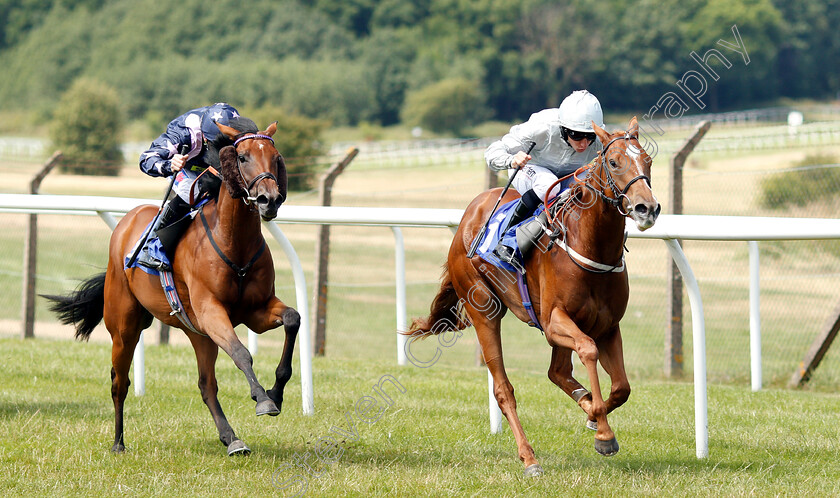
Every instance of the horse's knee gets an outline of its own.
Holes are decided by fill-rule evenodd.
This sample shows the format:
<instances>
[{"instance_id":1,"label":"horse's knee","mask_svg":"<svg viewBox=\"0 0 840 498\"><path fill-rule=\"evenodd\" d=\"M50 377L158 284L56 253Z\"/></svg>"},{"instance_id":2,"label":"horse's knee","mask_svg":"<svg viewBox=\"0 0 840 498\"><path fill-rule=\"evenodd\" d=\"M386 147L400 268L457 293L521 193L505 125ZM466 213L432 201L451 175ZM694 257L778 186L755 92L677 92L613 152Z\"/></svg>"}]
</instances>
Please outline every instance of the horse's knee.
<instances>
[{"instance_id":1,"label":"horse's knee","mask_svg":"<svg viewBox=\"0 0 840 498\"><path fill-rule=\"evenodd\" d=\"M282 317L284 326L287 332L294 334L296 334L300 326L301 318L299 313L293 308L290 307L283 311Z\"/></svg>"},{"instance_id":2,"label":"horse's knee","mask_svg":"<svg viewBox=\"0 0 840 498\"><path fill-rule=\"evenodd\" d=\"M202 395L202 398L206 401L212 397L216 396L218 392L218 386L214 379L208 376L204 375L199 375L198 383L197 384L200 391Z\"/></svg>"},{"instance_id":3,"label":"horse's knee","mask_svg":"<svg viewBox=\"0 0 840 498\"><path fill-rule=\"evenodd\" d=\"M516 406L516 403L514 395L514 389L512 385L507 381L506 383L499 386L494 387L494 395L500 407L510 404L515 410Z\"/></svg>"},{"instance_id":4,"label":"horse's knee","mask_svg":"<svg viewBox=\"0 0 840 498\"><path fill-rule=\"evenodd\" d=\"M599 355L597 347L592 339L580 341L576 346L576 351L581 362L585 365L591 363L597 362Z\"/></svg>"},{"instance_id":5,"label":"horse's knee","mask_svg":"<svg viewBox=\"0 0 840 498\"><path fill-rule=\"evenodd\" d=\"M281 383L284 385L291 379L293 372L291 365L287 365L279 364L275 372L276 382Z\"/></svg>"},{"instance_id":6,"label":"horse's knee","mask_svg":"<svg viewBox=\"0 0 840 498\"><path fill-rule=\"evenodd\" d=\"M247 366L252 366L253 362L252 356L246 347L237 341L232 346L229 355L240 370Z\"/></svg>"}]
</instances>

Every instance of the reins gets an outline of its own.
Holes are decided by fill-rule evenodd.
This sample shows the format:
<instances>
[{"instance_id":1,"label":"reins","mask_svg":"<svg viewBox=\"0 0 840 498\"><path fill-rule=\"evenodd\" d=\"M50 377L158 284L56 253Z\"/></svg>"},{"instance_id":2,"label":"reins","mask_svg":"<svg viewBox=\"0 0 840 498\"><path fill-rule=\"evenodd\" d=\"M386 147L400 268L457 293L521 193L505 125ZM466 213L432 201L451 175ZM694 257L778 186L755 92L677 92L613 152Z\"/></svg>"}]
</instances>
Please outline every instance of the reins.
<instances>
[{"instance_id":1,"label":"reins","mask_svg":"<svg viewBox=\"0 0 840 498\"><path fill-rule=\"evenodd\" d=\"M217 254L228 267L232 269L238 278L238 287L239 299L241 299L244 289L243 285L245 277L264 252L266 248L266 243L264 238L260 247L256 253L244 267L241 267L227 257L218 245L214 238L202 208L199 211L199 215L206 234L213 248ZM257 199L251 195L251 191L261 180L270 179L278 183L276 176L270 172L263 172L257 175L248 183L241 168L241 163L237 152L237 168L243 185L247 185L246 189L246 194L243 199L247 206ZM273 138L268 135L253 133L248 133L236 139L233 144L234 148L243 141L251 139L260 139L267 140L274 144Z\"/></svg>"},{"instance_id":2,"label":"reins","mask_svg":"<svg viewBox=\"0 0 840 498\"><path fill-rule=\"evenodd\" d=\"M626 193L633 184L640 180L645 180L651 187L651 179L646 175L639 175L630 180L623 189L619 189L614 180L607 164L607 151L618 140L628 140L632 138L628 132L626 135L614 138L607 143L592 162L570 174L560 178L550 186L546 193L546 198L557 185L573 176L580 188L588 188L603 201L617 210L622 217L627 217L631 211L624 209L623 200L628 198ZM549 226L558 226L553 231L546 227L542 227L550 239L549 247L555 243L564 249L573 263L583 270L593 273L602 273L621 272L625 270L623 251L619 265L610 265L596 262L574 251L566 241L567 231L564 219L560 219L558 224L557 212L567 214L570 210L566 208L576 195L570 189L565 199L560 202L563 195L558 196L553 202L544 199L546 217ZM579 179L579 175L591 169L596 161L605 173L607 186L616 197L609 196L603 189L598 189L590 184L593 182Z\"/></svg>"}]
</instances>

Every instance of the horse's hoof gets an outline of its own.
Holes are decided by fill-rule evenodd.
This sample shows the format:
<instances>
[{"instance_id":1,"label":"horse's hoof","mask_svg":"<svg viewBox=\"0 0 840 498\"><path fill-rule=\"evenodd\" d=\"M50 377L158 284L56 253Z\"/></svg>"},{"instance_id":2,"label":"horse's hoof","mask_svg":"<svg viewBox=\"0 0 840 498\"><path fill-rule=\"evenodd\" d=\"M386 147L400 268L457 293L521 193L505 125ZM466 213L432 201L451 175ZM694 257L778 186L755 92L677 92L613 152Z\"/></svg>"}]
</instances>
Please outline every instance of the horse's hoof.
<instances>
[{"instance_id":1,"label":"horse's hoof","mask_svg":"<svg viewBox=\"0 0 840 498\"><path fill-rule=\"evenodd\" d=\"M122 444L114 444L111 450L113 453L117 453L117 454L126 452L125 451L125 446Z\"/></svg>"},{"instance_id":2,"label":"horse's hoof","mask_svg":"<svg viewBox=\"0 0 840 498\"><path fill-rule=\"evenodd\" d=\"M256 416L266 415L275 416L280 414L280 411L276 405L270 398L261 402L257 403L256 408Z\"/></svg>"},{"instance_id":3,"label":"horse's hoof","mask_svg":"<svg viewBox=\"0 0 840 498\"><path fill-rule=\"evenodd\" d=\"M616 454L619 450L619 446L615 437L608 441L602 441L595 438L595 448L598 453L604 456L612 456Z\"/></svg>"},{"instance_id":4,"label":"horse's hoof","mask_svg":"<svg viewBox=\"0 0 840 498\"><path fill-rule=\"evenodd\" d=\"M524 477L537 477L542 476L544 472L542 468L539 464L533 464L524 469Z\"/></svg>"},{"instance_id":5,"label":"horse's hoof","mask_svg":"<svg viewBox=\"0 0 840 498\"><path fill-rule=\"evenodd\" d=\"M243 441L239 440L234 440L227 448L228 456L240 455L247 456L252 452Z\"/></svg>"},{"instance_id":6,"label":"horse's hoof","mask_svg":"<svg viewBox=\"0 0 840 498\"><path fill-rule=\"evenodd\" d=\"M278 409L282 410L283 396L283 391L281 390L277 392L273 389L266 391L266 392L270 399L274 402Z\"/></svg>"},{"instance_id":7,"label":"horse's hoof","mask_svg":"<svg viewBox=\"0 0 840 498\"><path fill-rule=\"evenodd\" d=\"M597 421L595 420L587 420L586 424L586 428L595 431L597 431Z\"/></svg>"}]
</instances>

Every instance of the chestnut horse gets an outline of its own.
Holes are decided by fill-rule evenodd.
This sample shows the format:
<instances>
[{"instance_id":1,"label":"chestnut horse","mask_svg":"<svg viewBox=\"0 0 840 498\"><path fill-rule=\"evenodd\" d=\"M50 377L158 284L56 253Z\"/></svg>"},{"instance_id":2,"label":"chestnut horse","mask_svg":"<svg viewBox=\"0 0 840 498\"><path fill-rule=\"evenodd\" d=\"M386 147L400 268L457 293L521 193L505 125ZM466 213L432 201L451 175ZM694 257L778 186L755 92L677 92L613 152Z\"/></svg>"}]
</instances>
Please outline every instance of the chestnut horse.
<instances>
[{"instance_id":1,"label":"chestnut horse","mask_svg":"<svg viewBox=\"0 0 840 498\"><path fill-rule=\"evenodd\" d=\"M195 351L199 371L198 386L229 455L250 453L249 449L236 435L228 422L218 401L215 367L219 346L223 349L245 375L258 416L280 414L284 388L291 376L294 344L300 323L299 313L276 298L274 288L275 272L270 252L266 250L260 220L272 220L286 196L287 181L284 161L270 138L276 132L276 122L262 132L249 120L242 119L244 131L216 123L222 133L218 144L208 144L219 154L222 180L226 188L221 188L217 200L203 205L203 214L207 226L197 220L188 228L175 250L172 263L175 286L189 320L199 333L187 329L173 314L162 289L160 279L137 268L124 269L124 260L157 212L157 206L145 205L133 209L119 222L110 239L109 260L106 272L88 279L74 292L66 296L47 296L63 323L76 324L76 339L88 339L94 327L103 319L112 339L111 393L115 409L115 435L112 452L124 452L124 403L129 387L129 369L141 331L151 325L153 319L184 330ZM267 392L257 380L252 367L252 357L237 337L233 327L242 323L258 334L285 324L285 344L273 388Z\"/></svg>"},{"instance_id":2,"label":"chestnut horse","mask_svg":"<svg viewBox=\"0 0 840 498\"><path fill-rule=\"evenodd\" d=\"M630 216L641 231L655 224L661 208L650 188L650 158L638 142L638 123L633 117L628 130L610 134L595 125L595 131L604 147L592 164L586 179L574 184L565 200L554 203L549 210L549 225L525 263L526 277L533 309L552 351L548 378L578 403L588 417L587 427L596 428L595 447L600 454L611 455L618 451L618 444L606 416L628 399L630 388L625 371L619 323L626 309L629 293L627 272L624 267L625 217ZM539 475L543 472L526 437L517 414L514 390L505 372L501 342L501 318L509 308L523 322L532 321L524 305L515 278L508 272L488 264L478 256L468 259L467 252L489 215L499 192L495 189L481 194L468 206L451 245L439 292L434 300L428 317L414 320L408 333L415 339L474 325L487 367L492 375L495 397L513 432L526 475ZM591 392L585 389L572 375L572 351L576 352L588 374ZM611 379L611 390L607 401L602 398L597 368L598 360ZM503 201L514 200L518 194L509 191ZM459 301L467 317L460 313Z\"/></svg>"}]
</instances>

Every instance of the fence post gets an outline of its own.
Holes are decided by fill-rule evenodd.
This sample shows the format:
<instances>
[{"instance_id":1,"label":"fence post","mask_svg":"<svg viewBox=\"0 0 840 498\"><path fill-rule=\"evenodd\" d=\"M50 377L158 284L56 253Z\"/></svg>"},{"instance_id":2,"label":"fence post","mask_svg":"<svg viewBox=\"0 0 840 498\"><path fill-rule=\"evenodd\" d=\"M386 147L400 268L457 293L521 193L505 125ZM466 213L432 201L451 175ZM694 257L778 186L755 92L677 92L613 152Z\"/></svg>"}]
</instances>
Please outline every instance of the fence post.
<instances>
[{"instance_id":1,"label":"fence post","mask_svg":"<svg viewBox=\"0 0 840 498\"><path fill-rule=\"evenodd\" d=\"M669 308L664 344L665 352L664 373L666 377L674 378L682 376L684 363L682 322L683 310L683 280L678 268L673 259L669 257L667 271L667 300ZM682 180L683 174L683 169L686 159L710 128L712 122L705 120L698 124L682 146L670 159L670 189L669 193L671 214L683 214Z\"/></svg>"},{"instance_id":2,"label":"fence post","mask_svg":"<svg viewBox=\"0 0 840 498\"><path fill-rule=\"evenodd\" d=\"M316 255L315 263L316 297L312 321L314 325L314 355L319 356L324 356L326 339L327 285L329 250L329 239L330 225L324 224L319 227L319 235L316 241L315 251ZM355 147L350 147L342 160L332 166L321 178L319 182L319 204L328 207L331 203L331 189L336 179L356 156L360 150Z\"/></svg>"},{"instance_id":3,"label":"fence post","mask_svg":"<svg viewBox=\"0 0 840 498\"><path fill-rule=\"evenodd\" d=\"M21 332L21 338L34 338L36 273L37 261L37 214L29 214L26 237L24 242L23 265L25 274L22 285L22 302L23 328ZM49 172L55 167L62 155L60 151L56 151L48 160L44 166L33 178L30 183L30 194L35 195L39 193L40 184Z\"/></svg>"}]
</instances>

